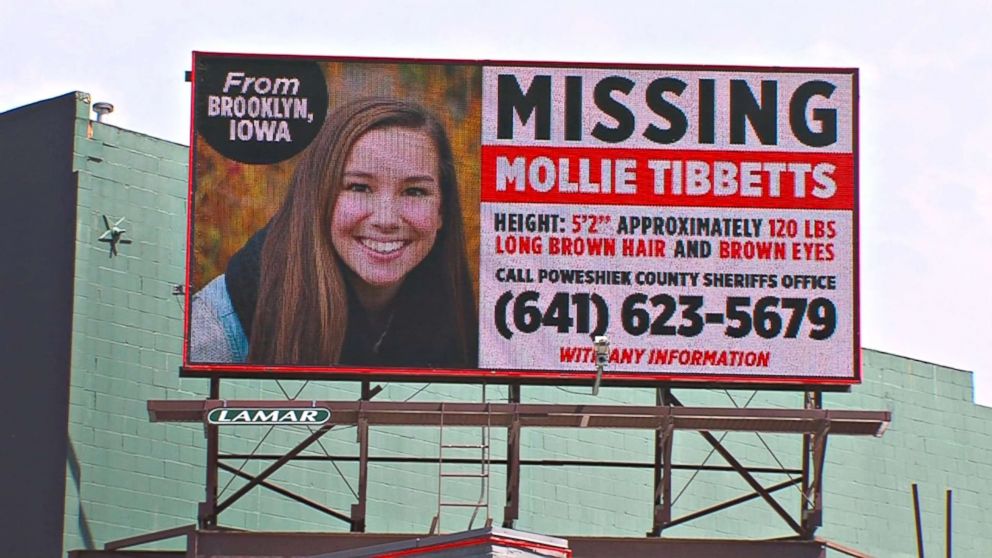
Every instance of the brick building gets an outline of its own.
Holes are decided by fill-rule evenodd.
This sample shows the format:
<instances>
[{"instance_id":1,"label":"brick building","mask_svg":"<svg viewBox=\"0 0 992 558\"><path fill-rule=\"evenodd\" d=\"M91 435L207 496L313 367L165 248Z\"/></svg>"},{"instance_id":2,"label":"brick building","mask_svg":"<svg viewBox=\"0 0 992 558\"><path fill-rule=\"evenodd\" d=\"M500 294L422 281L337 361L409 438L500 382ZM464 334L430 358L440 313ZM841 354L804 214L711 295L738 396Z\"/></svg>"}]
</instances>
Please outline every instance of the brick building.
<instances>
[{"instance_id":1,"label":"brick building","mask_svg":"<svg viewBox=\"0 0 992 558\"><path fill-rule=\"evenodd\" d=\"M179 378L183 308L175 289L184 282L188 148L91 120L89 95L73 93L0 114L0 194L3 270L0 274L0 339L4 355L4 456L0 472L5 522L0 554L7 556L56 556L75 549L101 549L107 542L193 523L204 494L205 450L203 425L150 423L146 400L206 398L207 380ZM978 558L992 553L992 512L985 503L992 494L992 409L973 404L972 373L865 349L864 383L848 393L825 394L825 408L887 410L895 417L884 437L834 437L827 452L824 519L819 535L874 556L916 556L916 544L911 484L919 484L926 552L944 552L945 490L953 490L953 555ZM551 535L643 537L652 524L652 468L537 466L523 468L518 529ZM374 462L369 468L368 532L426 534L437 507L437 465L426 462L437 455L437 430L390 426L372 431L370 453L377 457L424 457L424 463ZM521 453L525 459L650 463L654 440L648 432L549 428L524 431ZM712 465L708 470L675 469L676 513L712 506L750 491L704 441L688 432L675 440L675 464ZM219 515L222 526L259 531L348 531L349 525L270 491L256 489ZM665 531L665 537L767 539L794 534L764 503L756 499ZM354 504L355 461L323 459L290 464L272 479L336 510ZM354 400L360 396L358 383L224 380L220 397L232 399L279 399ZM722 442L749 465L769 470L798 468L798 438L738 432L726 435ZM506 401L507 386L472 386L390 383L376 399L391 401ZM802 393L677 389L682 401L692 406L801 408ZM583 389L525 386L521 397L525 402L654 405L654 390L606 388L594 399ZM222 433L221 446L230 453L279 455L308 433L300 428L248 428ZM355 455L355 429L342 428L329 433L314 451L318 457ZM495 522L501 522L505 468L492 466L492 507ZM801 494L794 487L775 494L784 507L797 508ZM182 539L166 539L141 548L183 550ZM113 256L107 224L125 229ZM243 482L221 474L220 487L229 495ZM493 429L494 459L499 460L505 431ZM238 461L232 465L257 472L268 463ZM767 471L755 476L770 485L783 476ZM451 490L470 494L479 489L467 482ZM446 521L453 527L466 517L455 516Z\"/></svg>"}]
</instances>

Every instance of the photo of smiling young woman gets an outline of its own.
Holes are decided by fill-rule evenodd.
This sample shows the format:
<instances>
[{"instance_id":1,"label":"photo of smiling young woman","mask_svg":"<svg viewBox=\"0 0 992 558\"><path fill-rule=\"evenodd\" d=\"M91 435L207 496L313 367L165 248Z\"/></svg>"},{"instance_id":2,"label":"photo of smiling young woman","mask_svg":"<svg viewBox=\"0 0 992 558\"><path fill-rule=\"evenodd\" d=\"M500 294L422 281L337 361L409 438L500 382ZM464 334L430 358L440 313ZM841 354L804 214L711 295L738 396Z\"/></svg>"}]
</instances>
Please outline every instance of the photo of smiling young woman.
<instances>
[{"instance_id":1,"label":"photo of smiling young woman","mask_svg":"<svg viewBox=\"0 0 992 558\"><path fill-rule=\"evenodd\" d=\"M371 98L350 102L333 112L295 169L285 200L270 222L258 232L230 259L225 274L217 277L191 298L190 360L195 362L445 368L471 368L477 365L478 323L466 251L459 196L449 140L439 120L417 104L391 99Z\"/></svg>"}]
</instances>

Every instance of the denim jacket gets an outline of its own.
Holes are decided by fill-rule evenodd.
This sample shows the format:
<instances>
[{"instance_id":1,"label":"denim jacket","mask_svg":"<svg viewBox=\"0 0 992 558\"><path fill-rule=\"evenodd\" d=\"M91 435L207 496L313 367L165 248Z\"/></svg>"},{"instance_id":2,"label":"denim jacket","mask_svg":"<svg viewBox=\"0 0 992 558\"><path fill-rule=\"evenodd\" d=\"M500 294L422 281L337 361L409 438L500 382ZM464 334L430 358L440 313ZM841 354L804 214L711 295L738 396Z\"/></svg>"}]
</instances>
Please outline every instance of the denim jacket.
<instances>
[{"instance_id":1,"label":"denim jacket","mask_svg":"<svg viewBox=\"0 0 992 558\"><path fill-rule=\"evenodd\" d=\"M225 276L221 275L211 281L191 298L190 350L189 358L192 363L238 363L247 361L248 339L232 304L226 285Z\"/></svg>"}]
</instances>

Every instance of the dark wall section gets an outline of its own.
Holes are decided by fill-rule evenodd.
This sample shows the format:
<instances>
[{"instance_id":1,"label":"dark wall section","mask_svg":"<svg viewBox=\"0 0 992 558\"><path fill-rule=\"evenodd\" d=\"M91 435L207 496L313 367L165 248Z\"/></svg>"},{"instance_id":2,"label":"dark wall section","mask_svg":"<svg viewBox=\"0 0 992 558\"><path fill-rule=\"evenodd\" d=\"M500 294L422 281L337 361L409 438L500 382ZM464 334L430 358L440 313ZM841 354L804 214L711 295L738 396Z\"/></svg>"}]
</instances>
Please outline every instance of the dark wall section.
<instances>
[{"instance_id":1,"label":"dark wall section","mask_svg":"<svg viewBox=\"0 0 992 558\"><path fill-rule=\"evenodd\" d=\"M63 525L72 316L77 189L72 169L76 95L69 94L0 114L0 433L0 495L0 556L60 556Z\"/></svg>"}]
</instances>

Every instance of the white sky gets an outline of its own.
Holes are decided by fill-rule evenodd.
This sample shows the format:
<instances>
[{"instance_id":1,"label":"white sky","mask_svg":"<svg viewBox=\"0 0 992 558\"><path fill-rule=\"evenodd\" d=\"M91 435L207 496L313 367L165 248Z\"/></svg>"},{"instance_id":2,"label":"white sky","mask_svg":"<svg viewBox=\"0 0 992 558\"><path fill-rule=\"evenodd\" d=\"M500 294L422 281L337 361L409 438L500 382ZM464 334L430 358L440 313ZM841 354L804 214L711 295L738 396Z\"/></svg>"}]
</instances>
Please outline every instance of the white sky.
<instances>
[{"instance_id":1,"label":"white sky","mask_svg":"<svg viewBox=\"0 0 992 558\"><path fill-rule=\"evenodd\" d=\"M155 2L7 0L0 5L0 112L78 89L117 106L107 122L187 145L189 133L189 85L182 80L193 50L237 52L487 59L859 67L861 88L861 187L862 345L867 347L975 372L978 402L992 406L992 155L992 1L805 2L752 0L745 2L512 1L392 2L197 1Z\"/></svg>"}]
</instances>

